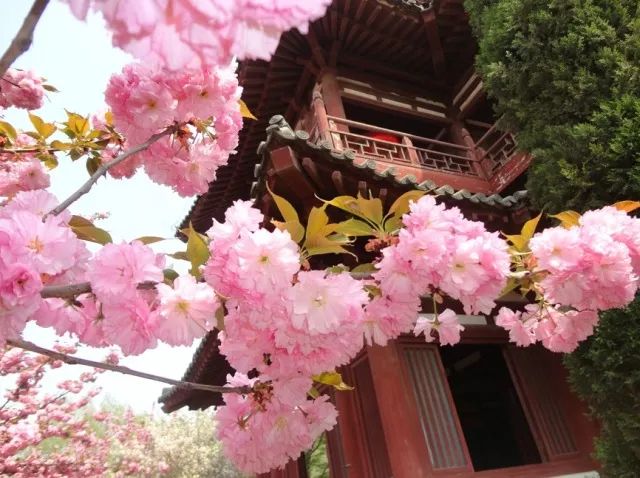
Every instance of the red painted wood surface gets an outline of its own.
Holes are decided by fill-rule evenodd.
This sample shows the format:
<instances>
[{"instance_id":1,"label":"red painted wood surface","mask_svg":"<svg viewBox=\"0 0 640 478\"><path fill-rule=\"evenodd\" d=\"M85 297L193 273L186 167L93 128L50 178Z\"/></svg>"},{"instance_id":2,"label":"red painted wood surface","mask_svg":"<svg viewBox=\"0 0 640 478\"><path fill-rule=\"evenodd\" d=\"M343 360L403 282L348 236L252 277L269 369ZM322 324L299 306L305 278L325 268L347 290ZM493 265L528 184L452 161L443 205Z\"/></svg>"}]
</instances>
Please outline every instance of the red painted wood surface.
<instances>
[{"instance_id":1,"label":"red painted wood surface","mask_svg":"<svg viewBox=\"0 0 640 478\"><path fill-rule=\"evenodd\" d=\"M425 478L431 475L431 468L428 462L424 437L420 426L419 415L406 370L403 366L399 349L395 341L390 341L386 347L375 346L367 348L376 395L380 408L380 413L384 434L387 444L392 471L392 477L397 478Z\"/></svg>"}]
</instances>

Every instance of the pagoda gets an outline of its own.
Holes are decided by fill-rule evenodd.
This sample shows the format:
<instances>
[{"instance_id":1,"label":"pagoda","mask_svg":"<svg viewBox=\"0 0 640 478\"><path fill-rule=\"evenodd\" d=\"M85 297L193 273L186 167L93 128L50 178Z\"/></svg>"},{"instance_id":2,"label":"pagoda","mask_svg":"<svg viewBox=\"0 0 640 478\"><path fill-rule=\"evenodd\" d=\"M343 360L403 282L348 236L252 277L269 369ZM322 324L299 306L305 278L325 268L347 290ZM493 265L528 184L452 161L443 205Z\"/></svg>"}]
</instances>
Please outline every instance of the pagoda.
<instances>
[{"instance_id":1,"label":"pagoda","mask_svg":"<svg viewBox=\"0 0 640 478\"><path fill-rule=\"evenodd\" d=\"M268 220L280 218L269 190L288 199L303 218L323 198L370 193L388 206L398 197L413 188L437 195L438 201L459 208L467 218L484 222L488 230L517 231L530 216L523 187L531 155L519 150L514 135L501 129L473 63L477 47L462 0L334 0L324 17L311 24L306 36L295 30L283 34L272 61L243 61L237 69L245 103L259 120L245 122L238 149L206 193L198 198L183 223L204 233L236 199L252 199ZM331 478L522 477L597 477L598 464L590 458L595 431L584 406L570 390L560 356L539 347L518 348L509 343L506 331L496 326L492 316L459 315L465 328L460 345L445 348L412 336L402 336L385 347L367 347L339 372L354 391L329 393L339 411L338 425L326 435ZM203 339L183 380L221 386L232 369L221 354L216 330ZM184 407L202 409L223 404L220 394L175 388L166 390L160 400L166 413ZM306 478L304 457L264 476ZM514 294L505 296L499 304L521 309L526 302ZM454 302L449 306L462 312Z\"/></svg>"}]
</instances>

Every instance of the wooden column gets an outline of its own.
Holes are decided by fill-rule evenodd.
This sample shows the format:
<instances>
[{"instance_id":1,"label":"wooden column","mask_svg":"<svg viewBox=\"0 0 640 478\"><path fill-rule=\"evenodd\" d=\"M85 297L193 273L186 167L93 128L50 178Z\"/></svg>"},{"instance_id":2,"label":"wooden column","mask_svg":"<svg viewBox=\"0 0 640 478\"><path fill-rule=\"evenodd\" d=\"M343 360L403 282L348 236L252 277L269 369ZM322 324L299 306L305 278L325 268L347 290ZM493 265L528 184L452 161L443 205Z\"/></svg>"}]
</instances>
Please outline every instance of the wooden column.
<instances>
[{"instance_id":1,"label":"wooden column","mask_svg":"<svg viewBox=\"0 0 640 478\"><path fill-rule=\"evenodd\" d=\"M467 153L473 169L480 179L488 181L488 176L480 162L480 158L476 150L476 146L468 130L464 126L463 122L456 118L451 125L451 135L455 142L468 147L469 149Z\"/></svg>"},{"instance_id":2,"label":"wooden column","mask_svg":"<svg viewBox=\"0 0 640 478\"><path fill-rule=\"evenodd\" d=\"M313 91L312 102L313 100L313 112L315 121L317 125L319 137L324 141L331 141L330 126L327 116L327 112L322 93L321 86L320 84L316 84Z\"/></svg>"},{"instance_id":3,"label":"wooden column","mask_svg":"<svg viewBox=\"0 0 640 478\"><path fill-rule=\"evenodd\" d=\"M399 348L396 341L390 341L386 347L374 346L367 349L381 419L390 461L394 478L426 478L431 476L427 449L420 426L420 420L413 392L404 368Z\"/></svg>"},{"instance_id":4,"label":"wooden column","mask_svg":"<svg viewBox=\"0 0 640 478\"><path fill-rule=\"evenodd\" d=\"M327 113L331 116L346 118L345 112L341 97L340 87L338 83L336 70L332 68L325 68L321 73L320 78L320 82L322 89L322 94L326 108Z\"/></svg>"}]
</instances>

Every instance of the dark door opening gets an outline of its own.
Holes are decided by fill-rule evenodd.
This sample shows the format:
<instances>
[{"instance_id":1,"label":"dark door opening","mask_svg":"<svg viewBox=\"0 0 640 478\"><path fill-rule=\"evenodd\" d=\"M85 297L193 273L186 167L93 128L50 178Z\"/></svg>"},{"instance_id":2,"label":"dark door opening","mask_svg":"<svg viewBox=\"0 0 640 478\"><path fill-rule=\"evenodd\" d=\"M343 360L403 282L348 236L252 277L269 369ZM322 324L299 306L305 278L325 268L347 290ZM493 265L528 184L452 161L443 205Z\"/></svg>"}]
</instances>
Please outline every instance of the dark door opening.
<instances>
[{"instance_id":1,"label":"dark door opening","mask_svg":"<svg viewBox=\"0 0 640 478\"><path fill-rule=\"evenodd\" d=\"M473 465L475 471L485 470L530 464L540 463L541 459L500 347L492 345L458 345L454 347L440 349L442 360Z\"/></svg>"}]
</instances>

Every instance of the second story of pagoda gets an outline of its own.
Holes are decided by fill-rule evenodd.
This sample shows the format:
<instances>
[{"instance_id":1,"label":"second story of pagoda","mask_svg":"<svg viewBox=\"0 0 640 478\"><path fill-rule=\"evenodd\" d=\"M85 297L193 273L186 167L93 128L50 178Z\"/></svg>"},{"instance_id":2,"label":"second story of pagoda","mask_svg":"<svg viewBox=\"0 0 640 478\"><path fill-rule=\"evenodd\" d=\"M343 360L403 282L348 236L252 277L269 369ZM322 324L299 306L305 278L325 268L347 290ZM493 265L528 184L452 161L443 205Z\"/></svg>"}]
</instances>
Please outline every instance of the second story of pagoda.
<instances>
[{"instance_id":1,"label":"second story of pagoda","mask_svg":"<svg viewBox=\"0 0 640 478\"><path fill-rule=\"evenodd\" d=\"M254 179L254 168L261 160L256 153L272 116L280 114L293 130L306 132L305 139L376 173L417 184L424 183L488 195L515 191L523 184L518 178L528 167L530 156L518 150L513 135L498 128L491 104L484 92L481 78L475 73L473 62L477 47L461 0L334 0L324 17L311 25L306 36L295 30L285 33L271 61L245 61L240 64L238 73L244 101L259 120L245 123L237 153L219 173L209 192L198 199L189 216L197 230L207 230L213 217L220 220L233 199L249 199Z\"/></svg>"}]
</instances>

